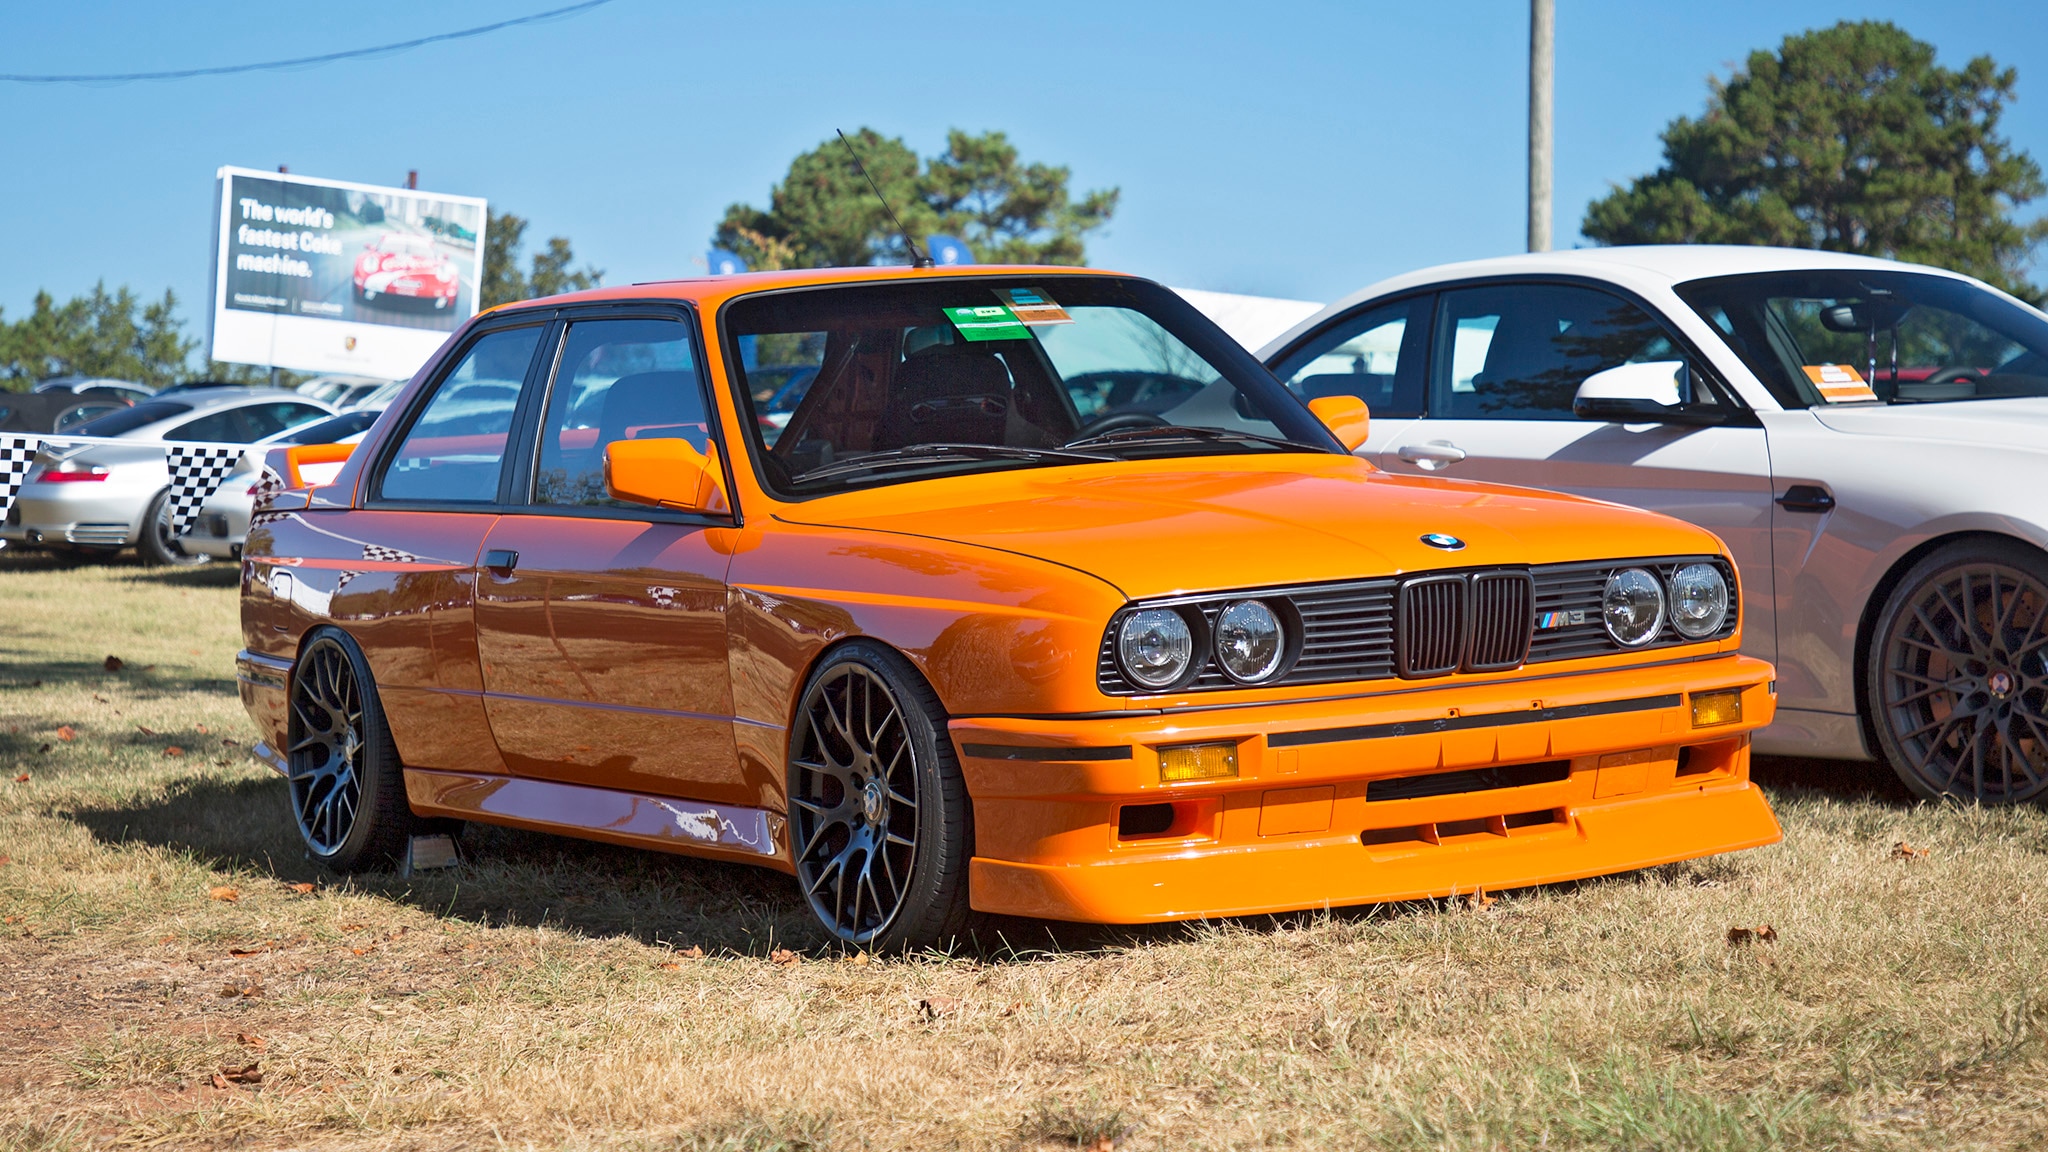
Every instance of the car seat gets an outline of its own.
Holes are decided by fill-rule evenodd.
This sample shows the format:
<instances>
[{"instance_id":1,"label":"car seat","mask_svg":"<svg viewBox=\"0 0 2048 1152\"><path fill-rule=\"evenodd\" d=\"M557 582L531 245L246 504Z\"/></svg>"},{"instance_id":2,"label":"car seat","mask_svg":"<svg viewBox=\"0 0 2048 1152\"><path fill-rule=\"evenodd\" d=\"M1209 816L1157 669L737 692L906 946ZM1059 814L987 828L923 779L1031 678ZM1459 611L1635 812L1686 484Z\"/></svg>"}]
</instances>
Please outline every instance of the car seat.
<instances>
[{"instance_id":1,"label":"car seat","mask_svg":"<svg viewBox=\"0 0 2048 1152\"><path fill-rule=\"evenodd\" d=\"M877 451L928 443L1005 444L1012 384L1009 369L998 355L966 346L942 344L921 349L898 366L888 400L879 418L873 443Z\"/></svg>"}]
</instances>

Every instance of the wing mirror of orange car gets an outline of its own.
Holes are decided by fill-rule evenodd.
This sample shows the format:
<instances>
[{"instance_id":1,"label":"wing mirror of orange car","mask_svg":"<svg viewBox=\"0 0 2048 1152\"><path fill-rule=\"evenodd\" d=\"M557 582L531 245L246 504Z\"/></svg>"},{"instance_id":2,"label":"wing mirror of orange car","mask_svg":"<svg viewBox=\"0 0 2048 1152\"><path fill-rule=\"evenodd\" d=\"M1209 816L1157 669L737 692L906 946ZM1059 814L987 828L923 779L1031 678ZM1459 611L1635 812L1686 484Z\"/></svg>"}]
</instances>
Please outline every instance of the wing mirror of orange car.
<instances>
[{"instance_id":1,"label":"wing mirror of orange car","mask_svg":"<svg viewBox=\"0 0 2048 1152\"><path fill-rule=\"evenodd\" d=\"M1307 405L1348 451L1355 451L1367 441L1369 433L1369 407L1362 398L1349 395L1333 395L1311 399Z\"/></svg>"},{"instance_id":2,"label":"wing mirror of orange car","mask_svg":"<svg viewBox=\"0 0 2048 1152\"><path fill-rule=\"evenodd\" d=\"M716 445L709 445L701 452L686 440L673 438L652 438L640 440L620 440L605 446L605 475L608 494L621 501L680 511L720 513L729 510Z\"/></svg>"}]
</instances>

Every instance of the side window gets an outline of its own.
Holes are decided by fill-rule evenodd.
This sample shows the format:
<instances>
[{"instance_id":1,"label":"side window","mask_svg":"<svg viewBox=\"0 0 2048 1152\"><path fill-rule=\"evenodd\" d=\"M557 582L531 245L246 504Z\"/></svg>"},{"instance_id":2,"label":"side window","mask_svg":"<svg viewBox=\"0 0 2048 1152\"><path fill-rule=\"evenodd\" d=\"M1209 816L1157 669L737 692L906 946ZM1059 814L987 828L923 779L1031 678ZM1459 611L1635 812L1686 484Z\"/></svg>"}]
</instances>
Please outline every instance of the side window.
<instances>
[{"instance_id":1,"label":"side window","mask_svg":"<svg viewBox=\"0 0 2048 1152\"><path fill-rule=\"evenodd\" d=\"M245 443L255 438L245 435L247 427L242 409L229 408L217 411L190 421L164 434L164 439L170 441L205 441L231 443Z\"/></svg>"},{"instance_id":2,"label":"side window","mask_svg":"<svg viewBox=\"0 0 2048 1152\"><path fill-rule=\"evenodd\" d=\"M260 439L294 426L326 416L326 412L313 406L295 402L279 402L251 406L242 410L248 422L251 440Z\"/></svg>"},{"instance_id":3,"label":"side window","mask_svg":"<svg viewBox=\"0 0 2048 1152\"><path fill-rule=\"evenodd\" d=\"M705 403L687 325L675 320L624 319L574 322L569 328L542 426L533 500L536 504L640 508L607 497L604 476L605 446L624 439L682 438L703 451L709 442Z\"/></svg>"},{"instance_id":4,"label":"side window","mask_svg":"<svg viewBox=\"0 0 2048 1152\"><path fill-rule=\"evenodd\" d=\"M1429 413L1435 418L1570 420L1577 387L1591 374L1626 363L1684 359L1684 354L1655 319L1628 301L1593 289L1558 285L1509 285L1447 291L1440 296L1429 395Z\"/></svg>"},{"instance_id":5,"label":"side window","mask_svg":"<svg viewBox=\"0 0 2048 1152\"><path fill-rule=\"evenodd\" d=\"M1422 413L1424 386L1423 364L1429 325L1431 297L1421 298L1384 305L1342 317L1276 365L1276 374L1304 401L1332 395L1352 395L1365 400L1373 416L1415 417Z\"/></svg>"},{"instance_id":6,"label":"side window","mask_svg":"<svg viewBox=\"0 0 2048 1152\"><path fill-rule=\"evenodd\" d=\"M478 340L451 372L444 376L386 467L378 490L383 499L491 503L497 500L506 448L520 391L544 329L537 326L494 332Z\"/></svg>"}]
</instances>

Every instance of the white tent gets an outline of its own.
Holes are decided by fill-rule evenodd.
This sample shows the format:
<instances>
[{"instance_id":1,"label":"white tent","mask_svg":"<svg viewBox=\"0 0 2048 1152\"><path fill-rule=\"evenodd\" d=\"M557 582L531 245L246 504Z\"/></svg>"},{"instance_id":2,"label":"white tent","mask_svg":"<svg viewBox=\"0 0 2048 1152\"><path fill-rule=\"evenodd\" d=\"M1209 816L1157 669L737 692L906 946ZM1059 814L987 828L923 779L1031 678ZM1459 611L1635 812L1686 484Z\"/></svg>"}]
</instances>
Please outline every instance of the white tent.
<instances>
[{"instance_id":1,"label":"white tent","mask_svg":"<svg viewBox=\"0 0 2048 1152\"><path fill-rule=\"evenodd\" d=\"M1308 301L1176 288L1175 291L1245 347L1254 352L1301 321L1322 309L1322 304Z\"/></svg>"}]
</instances>

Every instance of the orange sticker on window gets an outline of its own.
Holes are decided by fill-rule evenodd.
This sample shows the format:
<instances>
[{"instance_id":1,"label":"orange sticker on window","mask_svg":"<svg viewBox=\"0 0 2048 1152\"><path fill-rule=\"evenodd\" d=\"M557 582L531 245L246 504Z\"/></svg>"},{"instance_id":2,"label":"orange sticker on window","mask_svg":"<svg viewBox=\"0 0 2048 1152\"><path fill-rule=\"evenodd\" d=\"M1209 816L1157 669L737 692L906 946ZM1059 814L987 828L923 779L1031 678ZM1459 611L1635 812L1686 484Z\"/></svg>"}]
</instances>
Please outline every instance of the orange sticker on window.
<instances>
[{"instance_id":1,"label":"orange sticker on window","mask_svg":"<svg viewBox=\"0 0 2048 1152\"><path fill-rule=\"evenodd\" d=\"M1803 365L1803 371L1828 403L1841 403L1878 400L1876 395L1853 366L1839 364Z\"/></svg>"}]
</instances>

